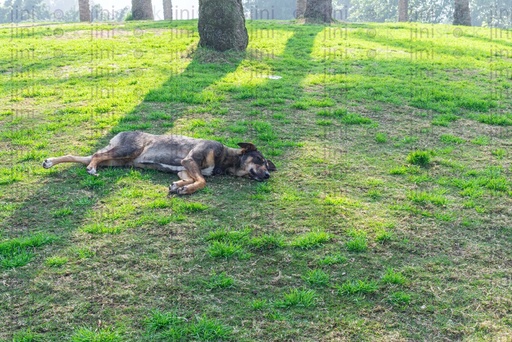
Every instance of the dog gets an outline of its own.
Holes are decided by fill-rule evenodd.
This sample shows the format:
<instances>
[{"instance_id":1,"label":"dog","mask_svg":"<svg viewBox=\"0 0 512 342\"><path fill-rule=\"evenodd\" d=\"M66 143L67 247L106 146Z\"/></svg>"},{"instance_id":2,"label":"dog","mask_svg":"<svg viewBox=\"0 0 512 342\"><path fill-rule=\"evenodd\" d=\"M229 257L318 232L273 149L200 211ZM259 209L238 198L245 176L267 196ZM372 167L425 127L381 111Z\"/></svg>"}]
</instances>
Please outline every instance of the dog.
<instances>
[{"instance_id":1,"label":"dog","mask_svg":"<svg viewBox=\"0 0 512 342\"><path fill-rule=\"evenodd\" d=\"M252 143L238 143L239 149L230 148L216 141L210 140L197 139L178 135L157 135L136 131L120 132L110 140L109 145L90 156L80 157L70 155L46 159L43 163L43 168L49 168L57 164L71 162L87 165L88 174L97 175L97 166L124 166L178 173L180 180L172 183L169 188L169 194L189 195L205 187L206 183L204 176L223 174L228 174L240 177L246 177L260 182L270 178L270 171L277 171L275 165L263 156Z\"/></svg>"}]
</instances>

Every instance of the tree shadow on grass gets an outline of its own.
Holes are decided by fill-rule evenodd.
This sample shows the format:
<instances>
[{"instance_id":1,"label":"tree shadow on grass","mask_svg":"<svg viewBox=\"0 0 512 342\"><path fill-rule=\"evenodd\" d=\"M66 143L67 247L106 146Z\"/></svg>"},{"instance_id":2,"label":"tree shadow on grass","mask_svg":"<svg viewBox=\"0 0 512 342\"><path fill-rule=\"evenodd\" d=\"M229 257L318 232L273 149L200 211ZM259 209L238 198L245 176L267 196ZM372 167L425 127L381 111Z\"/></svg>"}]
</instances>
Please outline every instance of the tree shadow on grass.
<instances>
[{"instance_id":1,"label":"tree shadow on grass","mask_svg":"<svg viewBox=\"0 0 512 342\"><path fill-rule=\"evenodd\" d=\"M67 236L82 225L82 218L104 198L115 183L130 173L130 169L100 169L100 177L92 177L86 174L84 165L78 165L65 169L60 165L54 167L34 193L27 198L14 212L0 223L0 231L4 238L24 237L37 233L52 234L58 236L61 244L66 245ZM208 102L208 98L202 95L206 88L236 69L244 57L243 54L222 55L209 51L199 50L194 52L192 60L183 72L173 75L158 89L150 90L142 102L120 120L118 124L98 140L90 154L107 145L109 140L118 132L126 130L140 129L157 134L165 133L182 114L176 111L170 115L157 115L148 120L148 108L155 104L169 107L170 102L174 106ZM15 182L4 186L17 187ZM36 246L26 246L31 249Z\"/></svg>"}]
</instances>

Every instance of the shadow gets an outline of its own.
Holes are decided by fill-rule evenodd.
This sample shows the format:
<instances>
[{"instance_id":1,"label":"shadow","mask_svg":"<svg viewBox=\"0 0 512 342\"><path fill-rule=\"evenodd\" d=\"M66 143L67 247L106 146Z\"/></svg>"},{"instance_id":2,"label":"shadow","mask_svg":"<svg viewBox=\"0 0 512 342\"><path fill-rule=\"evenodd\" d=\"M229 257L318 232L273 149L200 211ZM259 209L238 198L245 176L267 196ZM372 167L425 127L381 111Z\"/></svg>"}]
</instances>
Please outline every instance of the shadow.
<instances>
[{"instance_id":1,"label":"shadow","mask_svg":"<svg viewBox=\"0 0 512 342\"><path fill-rule=\"evenodd\" d=\"M24 199L19 205L15 191L6 194L6 200L12 200L11 204L17 208L10 216L4 217L0 225L1 236L5 239L20 237L39 232L58 235L60 244L66 245L67 236L82 225L82 217L109 193L109 188L129 173L130 169L104 168L100 170L101 176L96 178L86 174L84 166L76 164L66 169L59 165L44 174L36 165L31 173L35 175L42 175L42 181L33 194L18 194ZM157 134L165 133L183 113L178 109L194 103L201 103L205 101L201 96L202 91L236 69L239 64L244 58L243 54L222 55L214 52L200 49L195 51L189 50L182 54L180 58L193 58L183 72L175 72L160 88L150 90L139 105L120 119L118 124L105 133L100 130L101 135L88 153L91 154L107 145L109 140L120 131L142 128L147 132ZM172 115L154 119L145 124L150 106L167 106ZM81 206L74 206L74 212L69 215L58 214L59 210L72 203L81 203ZM13 181L1 185L16 188L16 175L13 175ZM142 123L141 128L131 122L135 118ZM16 172L23 172L29 169L19 167ZM218 65L219 59L223 61L222 65Z\"/></svg>"}]
</instances>

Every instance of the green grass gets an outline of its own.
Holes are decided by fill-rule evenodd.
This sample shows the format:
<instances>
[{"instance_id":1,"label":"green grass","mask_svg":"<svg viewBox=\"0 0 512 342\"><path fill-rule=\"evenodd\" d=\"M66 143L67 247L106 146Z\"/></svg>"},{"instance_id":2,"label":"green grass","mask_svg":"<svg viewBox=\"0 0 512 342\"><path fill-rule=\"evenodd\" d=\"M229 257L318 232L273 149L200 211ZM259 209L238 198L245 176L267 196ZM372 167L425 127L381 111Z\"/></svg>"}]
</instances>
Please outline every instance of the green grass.
<instances>
[{"instance_id":1,"label":"green grass","mask_svg":"<svg viewBox=\"0 0 512 342\"><path fill-rule=\"evenodd\" d=\"M391 268L386 269L386 273L382 276L381 281L386 284L388 284L403 285L406 281L406 279L401 272L396 272Z\"/></svg>"},{"instance_id":2,"label":"green grass","mask_svg":"<svg viewBox=\"0 0 512 342\"><path fill-rule=\"evenodd\" d=\"M53 257L47 258L45 262L46 265L52 267L60 267L67 263L68 262L68 258L66 257L55 256Z\"/></svg>"},{"instance_id":3,"label":"green grass","mask_svg":"<svg viewBox=\"0 0 512 342\"><path fill-rule=\"evenodd\" d=\"M124 340L121 335L118 331L110 329L99 329L85 328L85 327L77 330L71 337L71 342L119 342Z\"/></svg>"},{"instance_id":4,"label":"green grass","mask_svg":"<svg viewBox=\"0 0 512 342\"><path fill-rule=\"evenodd\" d=\"M340 285L336 285L337 291L338 289L338 294L343 295L362 295L375 293L378 289L378 285L375 281L361 280L352 280L344 282Z\"/></svg>"},{"instance_id":5,"label":"green grass","mask_svg":"<svg viewBox=\"0 0 512 342\"><path fill-rule=\"evenodd\" d=\"M217 274L213 274L205 283L206 287L209 289L224 288L228 288L234 285L234 279L228 276L227 276L224 271L223 273Z\"/></svg>"},{"instance_id":6,"label":"green grass","mask_svg":"<svg viewBox=\"0 0 512 342\"><path fill-rule=\"evenodd\" d=\"M49 235L44 233L40 233L28 237L11 239L0 242L0 266L5 269L14 268L26 265L35 257L33 252L35 248L44 246L56 240L56 236Z\"/></svg>"},{"instance_id":7,"label":"green grass","mask_svg":"<svg viewBox=\"0 0 512 342\"><path fill-rule=\"evenodd\" d=\"M419 150L415 150L408 154L407 158L407 162L411 164L416 165L423 167L427 167L431 162L431 153L428 151Z\"/></svg>"},{"instance_id":8,"label":"green grass","mask_svg":"<svg viewBox=\"0 0 512 342\"><path fill-rule=\"evenodd\" d=\"M313 286L324 286L328 285L330 277L327 273L321 270L317 269L308 271L305 275L302 276L302 277L304 281Z\"/></svg>"},{"instance_id":9,"label":"green grass","mask_svg":"<svg viewBox=\"0 0 512 342\"><path fill-rule=\"evenodd\" d=\"M327 255L324 257L318 260L318 265L321 266L330 266L332 265L345 263L347 260L347 258L339 253L332 255Z\"/></svg>"},{"instance_id":10,"label":"green grass","mask_svg":"<svg viewBox=\"0 0 512 342\"><path fill-rule=\"evenodd\" d=\"M326 26L277 21L247 21L250 42L247 53L216 53L198 48L197 20L151 22L46 24L42 22L0 26L0 61L0 268L2 280L0 288L0 341L64 341L71 340L176 341L270 341L329 340L376 341L412 340L483 341L504 339L512 333L508 312L512 296L507 283L512 246L508 209L512 207L512 185L510 175L510 97L495 98L488 89L507 90L509 59L492 52L509 50L508 32L494 29L492 40L488 28L470 27L454 40L454 26L411 23L336 23ZM100 168L98 177L88 175L83 165L62 164L46 170L40 166L45 158L62 155L89 155L106 145L116 132L135 129L154 134L170 133L215 140L234 148L240 142L251 142L279 168L266 183L224 175L207 177L207 187L191 196L167 197L168 185L179 178L175 175L129 168ZM47 34L62 31L60 38Z\"/></svg>"},{"instance_id":11,"label":"green grass","mask_svg":"<svg viewBox=\"0 0 512 342\"><path fill-rule=\"evenodd\" d=\"M306 249L316 248L329 241L331 237L330 237L328 233L324 232L311 232L300 235L298 235L291 243L292 246L297 248Z\"/></svg>"},{"instance_id":12,"label":"green grass","mask_svg":"<svg viewBox=\"0 0 512 342\"><path fill-rule=\"evenodd\" d=\"M301 307L308 308L316 306L318 299L317 293L313 290L298 289L294 289L289 292L284 294L282 300L275 301L275 306L279 308Z\"/></svg>"}]
</instances>

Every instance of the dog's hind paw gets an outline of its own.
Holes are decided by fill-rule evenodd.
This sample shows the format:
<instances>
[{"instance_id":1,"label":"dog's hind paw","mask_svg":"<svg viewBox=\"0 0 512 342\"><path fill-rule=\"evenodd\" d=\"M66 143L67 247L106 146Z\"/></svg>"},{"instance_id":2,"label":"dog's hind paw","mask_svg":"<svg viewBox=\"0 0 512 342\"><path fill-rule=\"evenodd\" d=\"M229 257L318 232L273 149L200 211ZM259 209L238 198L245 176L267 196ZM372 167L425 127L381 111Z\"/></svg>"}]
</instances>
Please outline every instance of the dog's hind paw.
<instances>
[{"instance_id":1,"label":"dog's hind paw","mask_svg":"<svg viewBox=\"0 0 512 342\"><path fill-rule=\"evenodd\" d=\"M91 175L98 176L96 169L97 168L92 167L88 167L87 170L87 172Z\"/></svg>"},{"instance_id":2,"label":"dog's hind paw","mask_svg":"<svg viewBox=\"0 0 512 342\"><path fill-rule=\"evenodd\" d=\"M53 163L48 159L46 159L42 164L43 168L47 169L53 166Z\"/></svg>"}]
</instances>

